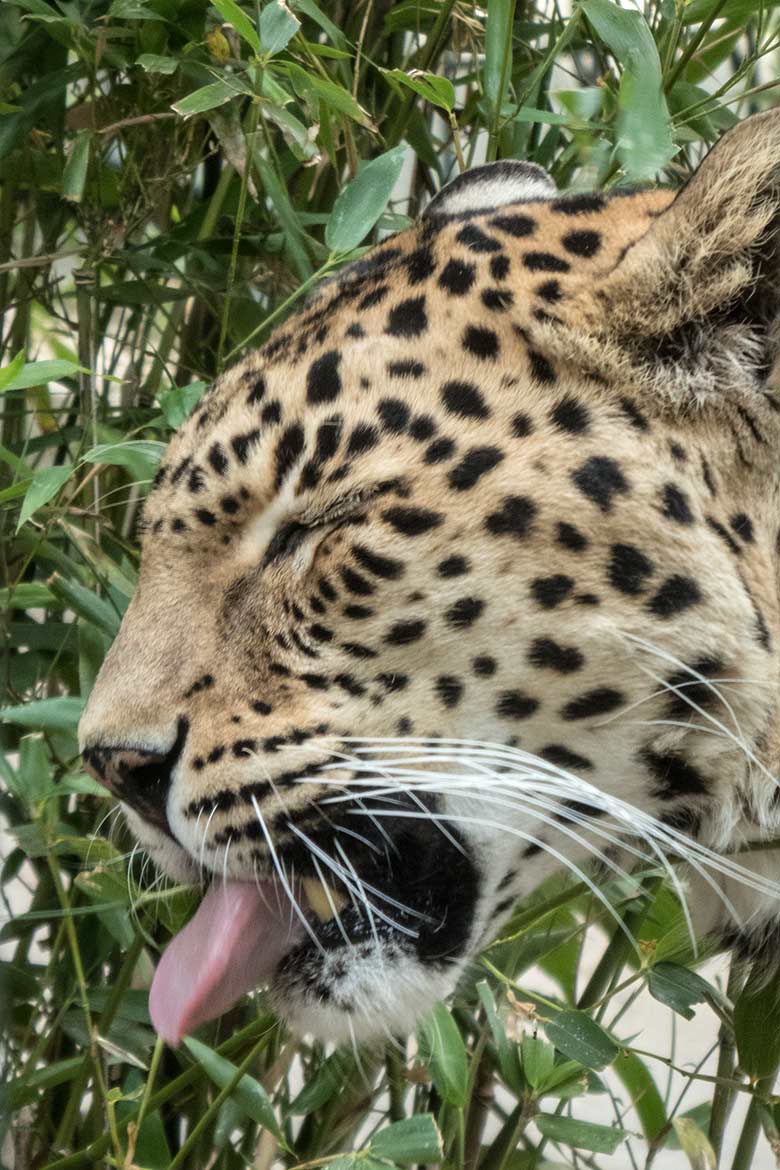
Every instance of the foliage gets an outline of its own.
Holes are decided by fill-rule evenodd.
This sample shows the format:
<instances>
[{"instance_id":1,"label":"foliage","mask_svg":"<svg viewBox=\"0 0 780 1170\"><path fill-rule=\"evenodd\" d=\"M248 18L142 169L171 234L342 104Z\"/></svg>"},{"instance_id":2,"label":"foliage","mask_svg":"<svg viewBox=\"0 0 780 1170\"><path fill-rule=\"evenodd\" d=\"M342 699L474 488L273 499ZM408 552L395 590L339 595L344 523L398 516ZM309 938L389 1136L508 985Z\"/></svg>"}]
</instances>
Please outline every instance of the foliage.
<instances>
[{"instance_id":1,"label":"foliage","mask_svg":"<svg viewBox=\"0 0 780 1170\"><path fill-rule=\"evenodd\" d=\"M0 8L0 389L2 401L0 587L4 609L2 813L12 832L1 875L10 920L3 926L0 1006L5 1014L3 1166L215 1167L329 1165L340 1170L426 1163L508 1170L557 1165L650 1165L664 1145L683 1149L692 1166L710 1166L719 1147L734 1095L752 1095L733 1169L749 1167L761 1124L775 1143L780 1116L769 1094L780 1054L765 1023L777 1010L775 986L717 989L697 974L675 897L653 874L639 888L612 881L597 901L587 887L556 880L527 900L448 1009L442 1005L421 1026L417 1059L408 1048L331 1053L287 1036L258 995L175 1053L156 1045L145 1002L151 961L192 907L188 890L160 888L132 855L121 827L110 841L97 833L112 820L105 795L79 769L75 733L79 712L135 585L138 512L166 439L193 407L210 379L287 315L310 286L378 237L403 226L456 169L486 156L530 158L549 168L560 187L685 178L703 149L740 116L775 100L779 16L772 0L647 0L644 9L608 0L578 0L566 17L555 0L399 0L287 0L7 0ZM663 1012L707 1012L722 1037L716 1078L684 1069L686 1093L664 1099L655 1079L675 1062L668 1053L644 1051L630 1024L633 996L647 986ZM595 972L580 993L583 939L609 937ZM580 1098L605 1093L600 1125L581 1119ZM630 922L640 950L630 948L604 905ZM556 989L546 998L533 989L540 968Z\"/></svg>"}]
</instances>

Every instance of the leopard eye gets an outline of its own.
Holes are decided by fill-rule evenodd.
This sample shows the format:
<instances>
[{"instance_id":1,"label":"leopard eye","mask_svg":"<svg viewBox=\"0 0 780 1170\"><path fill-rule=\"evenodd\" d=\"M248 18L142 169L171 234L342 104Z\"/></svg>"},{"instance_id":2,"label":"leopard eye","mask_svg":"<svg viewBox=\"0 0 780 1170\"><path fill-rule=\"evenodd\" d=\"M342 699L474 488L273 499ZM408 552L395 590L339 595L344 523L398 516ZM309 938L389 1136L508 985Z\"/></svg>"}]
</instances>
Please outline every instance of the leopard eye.
<instances>
[{"instance_id":1,"label":"leopard eye","mask_svg":"<svg viewBox=\"0 0 780 1170\"><path fill-rule=\"evenodd\" d=\"M293 521L284 525L277 531L267 547L263 560L263 565L267 565L284 557L291 556L300 546L308 534L312 531L312 527Z\"/></svg>"}]
</instances>

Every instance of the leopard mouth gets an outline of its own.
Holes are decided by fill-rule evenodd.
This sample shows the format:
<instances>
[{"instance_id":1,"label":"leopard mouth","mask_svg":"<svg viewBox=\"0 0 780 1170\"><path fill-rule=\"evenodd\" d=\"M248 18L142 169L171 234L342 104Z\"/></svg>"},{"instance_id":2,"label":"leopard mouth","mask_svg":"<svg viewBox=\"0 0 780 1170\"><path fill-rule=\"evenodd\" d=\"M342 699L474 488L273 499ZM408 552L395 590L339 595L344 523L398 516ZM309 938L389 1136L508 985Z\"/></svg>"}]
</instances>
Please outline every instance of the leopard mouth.
<instances>
[{"instance_id":1,"label":"leopard mouth","mask_svg":"<svg viewBox=\"0 0 780 1170\"><path fill-rule=\"evenodd\" d=\"M160 1037L174 1048L196 1027L223 1014L249 992L272 981L282 961L309 936L316 940L318 928L337 917L347 898L318 879L304 877L296 891L285 892L273 881L248 882L214 878L191 920L172 938L156 969L149 997L151 1019Z\"/></svg>"}]
</instances>

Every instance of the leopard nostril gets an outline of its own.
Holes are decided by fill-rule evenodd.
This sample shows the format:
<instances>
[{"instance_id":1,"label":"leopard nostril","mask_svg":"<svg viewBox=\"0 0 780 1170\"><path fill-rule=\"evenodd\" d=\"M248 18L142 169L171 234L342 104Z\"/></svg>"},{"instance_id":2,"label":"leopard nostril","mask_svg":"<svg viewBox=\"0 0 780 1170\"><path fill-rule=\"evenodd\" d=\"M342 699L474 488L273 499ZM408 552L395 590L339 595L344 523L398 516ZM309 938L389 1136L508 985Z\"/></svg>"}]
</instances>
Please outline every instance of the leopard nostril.
<instances>
[{"instance_id":1,"label":"leopard nostril","mask_svg":"<svg viewBox=\"0 0 780 1170\"><path fill-rule=\"evenodd\" d=\"M164 754L126 745L85 747L82 756L85 770L108 788L110 792L129 805L147 821L172 836L166 813L166 805L174 768L181 755L190 723L184 716L178 721L176 738L170 749Z\"/></svg>"}]
</instances>

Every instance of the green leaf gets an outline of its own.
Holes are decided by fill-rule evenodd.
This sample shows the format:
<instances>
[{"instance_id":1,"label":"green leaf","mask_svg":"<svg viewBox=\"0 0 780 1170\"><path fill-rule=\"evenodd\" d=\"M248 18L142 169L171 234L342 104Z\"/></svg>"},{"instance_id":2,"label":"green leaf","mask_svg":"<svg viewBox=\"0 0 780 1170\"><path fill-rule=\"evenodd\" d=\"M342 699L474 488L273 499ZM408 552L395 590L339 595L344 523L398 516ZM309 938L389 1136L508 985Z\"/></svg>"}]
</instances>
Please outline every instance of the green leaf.
<instances>
[{"instance_id":1,"label":"green leaf","mask_svg":"<svg viewBox=\"0 0 780 1170\"><path fill-rule=\"evenodd\" d=\"M143 53L136 59L136 64L142 67L146 72L167 75L173 74L179 66L179 62L177 59L152 53Z\"/></svg>"},{"instance_id":2,"label":"green leaf","mask_svg":"<svg viewBox=\"0 0 780 1170\"><path fill-rule=\"evenodd\" d=\"M648 989L653 997L687 1019L692 1019L695 1014L690 1005L706 1002L710 991L709 983L695 972L672 962L659 962L651 969L648 979Z\"/></svg>"},{"instance_id":3,"label":"green leaf","mask_svg":"<svg viewBox=\"0 0 780 1170\"><path fill-rule=\"evenodd\" d=\"M260 39L254 25L247 15L234 0L212 0L213 5L225 21L232 24L241 37L250 45L256 55L260 55Z\"/></svg>"},{"instance_id":4,"label":"green leaf","mask_svg":"<svg viewBox=\"0 0 780 1170\"><path fill-rule=\"evenodd\" d=\"M140 482L151 480L166 448L166 444L153 440L129 440L121 442L100 444L88 450L83 456L84 462L122 466L130 470L135 481Z\"/></svg>"},{"instance_id":5,"label":"green leaf","mask_svg":"<svg viewBox=\"0 0 780 1170\"><path fill-rule=\"evenodd\" d=\"M436 74L413 70L409 72L397 68L390 70L383 70L384 76L404 88L408 88L422 97L431 104L448 112L453 110L455 102L455 90L451 80Z\"/></svg>"},{"instance_id":6,"label":"green leaf","mask_svg":"<svg viewBox=\"0 0 780 1170\"><path fill-rule=\"evenodd\" d=\"M512 32L516 0L491 0L487 6L487 17L485 35L485 58L483 74L484 91L493 109L499 109L503 103L507 84L512 71Z\"/></svg>"},{"instance_id":7,"label":"green leaf","mask_svg":"<svg viewBox=\"0 0 780 1170\"><path fill-rule=\"evenodd\" d=\"M244 1074L241 1078L230 1096L252 1120L271 1132L283 1146L287 1145L278 1123L270 1098L261 1084L248 1074ZM203 1043L192 1037L185 1037L183 1043L215 1084L220 1088L224 1088L235 1077L237 1069L234 1064Z\"/></svg>"},{"instance_id":8,"label":"green leaf","mask_svg":"<svg viewBox=\"0 0 780 1170\"><path fill-rule=\"evenodd\" d=\"M21 737L19 745L19 761L16 773L18 793L31 805L45 799L51 792L53 785L51 765L45 741L41 732Z\"/></svg>"},{"instance_id":9,"label":"green leaf","mask_svg":"<svg viewBox=\"0 0 780 1170\"><path fill-rule=\"evenodd\" d=\"M260 38L264 52L271 55L281 52L300 28L300 22L289 9L283 0L273 0L261 11L259 23Z\"/></svg>"},{"instance_id":10,"label":"green leaf","mask_svg":"<svg viewBox=\"0 0 780 1170\"><path fill-rule=\"evenodd\" d=\"M535 1124L544 1137L567 1146L599 1153L612 1154L628 1135L622 1128L600 1125L563 1116L541 1113L534 1118Z\"/></svg>"},{"instance_id":11,"label":"green leaf","mask_svg":"<svg viewBox=\"0 0 780 1170\"><path fill-rule=\"evenodd\" d=\"M22 705L0 708L0 721L11 723L20 726L38 730L75 732L84 706L84 700L76 697L64 696L50 699L34 700Z\"/></svg>"},{"instance_id":12,"label":"green leaf","mask_svg":"<svg viewBox=\"0 0 780 1170\"><path fill-rule=\"evenodd\" d=\"M13 608L23 609L37 607L49 607L60 608L58 601L47 586L41 582L20 582L14 586L0 590L0 609Z\"/></svg>"},{"instance_id":13,"label":"green leaf","mask_svg":"<svg viewBox=\"0 0 780 1170\"><path fill-rule=\"evenodd\" d=\"M523 1071L529 1083L533 1089L538 1091L541 1085L546 1082L553 1070L555 1059L555 1051L552 1045L547 1043L541 1036L525 1036L521 1043L521 1054Z\"/></svg>"},{"instance_id":14,"label":"green leaf","mask_svg":"<svg viewBox=\"0 0 780 1170\"><path fill-rule=\"evenodd\" d=\"M121 621L121 615L111 603L77 582L65 578L58 573L54 573L49 581L49 586L53 594L83 619L113 639L117 632Z\"/></svg>"},{"instance_id":15,"label":"green leaf","mask_svg":"<svg viewBox=\"0 0 780 1170\"><path fill-rule=\"evenodd\" d=\"M45 360L17 365L21 353L14 360L9 367L0 372L0 392L31 388L69 377L84 369L73 362L64 360ZM2 375L7 375L13 370L13 376L6 379Z\"/></svg>"},{"instance_id":16,"label":"green leaf","mask_svg":"<svg viewBox=\"0 0 780 1170\"><path fill-rule=\"evenodd\" d=\"M195 91L171 106L182 117L187 118L221 106L241 92L237 87L220 80L206 85Z\"/></svg>"},{"instance_id":17,"label":"green leaf","mask_svg":"<svg viewBox=\"0 0 780 1170\"><path fill-rule=\"evenodd\" d=\"M750 976L734 1006L734 1025L739 1067L750 1078L757 1079L772 1074L780 1062L780 976L776 971L769 979L763 971L757 971Z\"/></svg>"},{"instance_id":18,"label":"green leaf","mask_svg":"<svg viewBox=\"0 0 780 1170\"><path fill-rule=\"evenodd\" d=\"M641 1124L644 1135L651 1141L657 1138L666 1125L666 1111L662 1097L647 1067L635 1053L623 1049L612 1066L614 1072L628 1091Z\"/></svg>"},{"instance_id":19,"label":"green leaf","mask_svg":"<svg viewBox=\"0 0 780 1170\"><path fill-rule=\"evenodd\" d=\"M206 383L202 381L195 381L183 387L174 387L167 392L159 396L159 402L166 421L171 428L176 429L185 421L199 401L206 388Z\"/></svg>"},{"instance_id":20,"label":"green leaf","mask_svg":"<svg viewBox=\"0 0 780 1170\"><path fill-rule=\"evenodd\" d=\"M676 152L671 130L671 121L663 90L662 68L656 44L647 22L640 12L621 7L612 0L581 0L581 6L592 26L623 67L618 96L617 155L627 175L634 179L652 179L664 168Z\"/></svg>"},{"instance_id":21,"label":"green leaf","mask_svg":"<svg viewBox=\"0 0 780 1170\"><path fill-rule=\"evenodd\" d=\"M397 146L361 167L355 179L347 185L336 200L325 234L326 243L333 253L349 253L359 244L373 227L385 209L392 190L400 174L406 150L405 146Z\"/></svg>"},{"instance_id":22,"label":"green leaf","mask_svg":"<svg viewBox=\"0 0 780 1170\"><path fill-rule=\"evenodd\" d=\"M420 1022L418 1029L419 1057L427 1066L436 1089L443 1100L460 1108L465 1106L467 1099L468 1062L464 1042L460 1032L445 1004L439 1002Z\"/></svg>"},{"instance_id":23,"label":"green leaf","mask_svg":"<svg viewBox=\"0 0 780 1170\"><path fill-rule=\"evenodd\" d=\"M526 1091L527 1085L520 1063L520 1056L517 1044L509 1039L504 1025L497 1011L492 991L488 983L484 980L477 983L476 989L486 1014L496 1049L501 1074L507 1086L519 1097Z\"/></svg>"},{"instance_id":24,"label":"green leaf","mask_svg":"<svg viewBox=\"0 0 780 1170\"><path fill-rule=\"evenodd\" d=\"M41 507L50 501L60 490L73 473L74 469L72 465L66 465L43 468L36 471L27 489L21 509L17 525L17 530Z\"/></svg>"},{"instance_id":25,"label":"green leaf","mask_svg":"<svg viewBox=\"0 0 780 1170\"><path fill-rule=\"evenodd\" d=\"M79 203L82 199L86 182L89 163L92 134L90 130L82 130L77 135L74 141L63 171L62 182L62 197Z\"/></svg>"},{"instance_id":26,"label":"green leaf","mask_svg":"<svg viewBox=\"0 0 780 1170\"><path fill-rule=\"evenodd\" d=\"M402 1165L407 1165L417 1162L439 1162L443 1151L441 1136L433 1116L429 1114L420 1114L405 1119L377 1132L371 1140L369 1148L370 1152L380 1158L388 1158Z\"/></svg>"},{"instance_id":27,"label":"green leaf","mask_svg":"<svg viewBox=\"0 0 780 1170\"><path fill-rule=\"evenodd\" d=\"M13 385L15 379L25 366L25 353L22 348L15 356L9 364L9 365L0 369L0 394L6 390L15 388Z\"/></svg>"},{"instance_id":28,"label":"green leaf","mask_svg":"<svg viewBox=\"0 0 780 1170\"><path fill-rule=\"evenodd\" d=\"M692 1170L717 1170L717 1157L709 1140L691 1117L676 1117L671 1120L680 1145L687 1157Z\"/></svg>"},{"instance_id":29,"label":"green leaf","mask_svg":"<svg viewBox=\"0 0 780 1170\"><path fill-rule=\"evenodd\" d=\"M548 1037L560 1052L590 1069L599 1070L604 1068L612 1062L618 1054L619 1048L615 1042L592 1018L582 1011L572 1009L561 1012L545 1023L545 1027Z\"/></svg>"}]
</instances>

